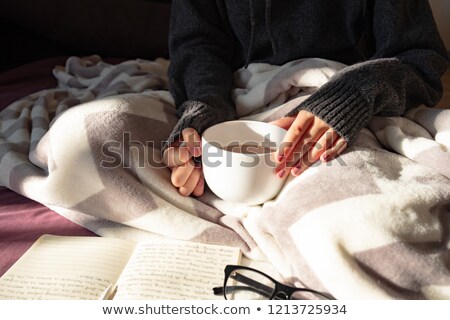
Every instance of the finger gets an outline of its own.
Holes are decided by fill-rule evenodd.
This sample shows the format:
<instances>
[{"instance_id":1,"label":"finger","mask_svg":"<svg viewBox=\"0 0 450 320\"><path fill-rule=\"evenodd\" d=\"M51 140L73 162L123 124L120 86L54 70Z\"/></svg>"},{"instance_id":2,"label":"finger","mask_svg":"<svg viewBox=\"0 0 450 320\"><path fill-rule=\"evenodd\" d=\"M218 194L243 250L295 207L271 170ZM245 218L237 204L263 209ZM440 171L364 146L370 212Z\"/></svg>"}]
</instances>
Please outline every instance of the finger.
<instances>
[{"instance_id":1,"label":"finger","mask_svg":"<svg viewBox=\"0 0 450 320\"><path fill-rule=\"evenodd\" d=\"M191 173L184 185L179 188L179 193L183 196L188 196L193 192L197 185L201 176L201 169L197 168L191 172Z\"/></svg>"},{"instance_id":2,"label":"finger","mask_svg":"<svg viewBox=\"0 0 450 320\"><path fill-rule=\"evenodd\" d=\"M328 125L319 118L315 117L308 131L307 130L297 143L297 145L293 147L293 152L299 153L294 156L294 159L300 159L313 148L325 133L330 129Z\"/></svg>"},{"instance_id":3,"label":"finger","mask_svg":"<svg viewBox=\"0 0 450 320\"><path fill-rule=\"evenodd\" d=\"M184 141L186 146L189 150L190 153L195 157L197 157L201 155L201 140L200 136L195 129L191 128L185 128L182 132L183 141Z\"/></svg>"},{"instance_id":4,"label":"finger","mask_svg":"<svg viewBox=\"0 0 450 320\"><path fill-rule=\"evenodd\" d=\"M284 178L288 174L288 170L285 170L286 168L291 167L291 163L299 162L306 154L308 158L312 155L310 153L321 137L330 129L327 124L318 118L315 118L313 123L307 132L304 133L304 134L290 152L285 158L288 164L284 164L283 161L280 164L276 169L277 174L280 178ZM280 173L281 169L285 171L282 173Z\"/></svg>"},{"instance_id":5,"label":"finger","mask_svg":"<svg viewBox=\"0 0 450 320\"><path fill-rule=\"evenodd\" d=\"M318 161L323 153L327 150L333 147L334 143L340 136L331 128L325 132L318 140L313 147L309 149L309 150L301 159L291 170L291 173L295 176L297 176L304 172L310 166Z\"/></svg>"},{"instance_id":6,"label":"finger","mask_svg":"<svg viewBox=\"0 0 450 320\"><path fill-rule=\"evenodd\" d=\"M317 161L327 150L331 149L340 137L339 136L332 128L330 128L323 134L312 149L310 150L309 155L311 159L312 160Z\"/></svg>"},{"instance_id":7,"label":"finger","mask_svg":"<svg viewBox=\"0 0 450 320\"><path fill-rule=\"evenodd\" d=\"M336 157L345 150L347 146L347 141L343 138L338 138L334 145L323 153L321 156L321 160L325 162L327 162L331 160Z\"/></svg>"},{"instance_id":8,"label":"finger","mask_svg":"<svg viewBox=\"0 0 450 320\"><path fill-rule=\"evenodd\" d=\"M174 186L179 188L185 184L193 171L194 171L195 165L192 159L183 164L182 166L174 167L171 176L171 181Z\"/></svg>"},{"instance_id":9,"label":"finger","mask_svg":"<svg viewBox=\"0 0 450 320\"><path fill-rule=\"evenodd\" d=\"M316 161L312 161L312 157L311 152L317 147L311 147L311 143L308 143L308 151L304 152L295 152L290 156L286 162L281 164L277 172L277 176L282 179L286 177L290 172L294 175L299 175L303 170L299 172L300 168L305 169Z\"/></svg>"},{"instance_id":10,"label":"finger","mask_svg":"<svg viewBox=\"0 0 450 320\"><path fill-rule=\"evenodd\" d=\"M317 161L313 161L311 157L310 159L309 153L307 154L306 154L297 162L293 168L291 168L290 173L295 176L299 176L302 173L308 168L316 162Z\"/></svg>"},{"instance_id":11,"label":"finger","mask_svg":"<svg viewBox=\"0 0 450 320\"><path fill-rule=\"evenodd\" d=\"M293 122L289 128L281 144L277 151L277 161L281 163L293 150L293 149L297 144L298 142L309 129L315 118L313 114L302 110L298 113Z\"/></svg>"},{"instance_id":12,"label":"finger","mask_svg":"<svg viewBox=\"0 0 450 320\"><path fill-rule=\"evenodd\" d=\"M197 197L202 195L204 192L204 178L201 176L195 188L192 193L192 195L197 196Z\"/></svg>"},{"instance_id":13,"label":"finger","mask_svg":"<svg viewBox=\"0 0 450 320\"><path fill-rule=\"evenodd\" d=\"M302 162L302 157L301 155L305 154L311 147L311 142L310 142L306 145L301 146L306 150L304 151L296 152L292 152L277 166L276 171L276 175L281 179L285 178L289 173L294 168L298 165L301 160Z\"/></svg>"},{"instance_id":14,"label":"finger","mask_svg":"<svg viewBox=\"0 0 450 320\"><path fill-rule=\"evenodd\" d=\"M287 117L284 117L271 122L269 123L278 126L286 130L290 129L289 128L295 120L296 116L291 116Z\"/></svg>"},{"instance_id":15,"label":"finger","mask_svg":"<svg viewBox=\"0 0 450 320\"><path fill-rule=\"evenodd\" d=\"M163 160L167 167L177 167L182 165L186 163L192 156L188 148L184 145L180 146L182 147L170 147L165 150L163 156Z\"/></svg>"}]
</instances>

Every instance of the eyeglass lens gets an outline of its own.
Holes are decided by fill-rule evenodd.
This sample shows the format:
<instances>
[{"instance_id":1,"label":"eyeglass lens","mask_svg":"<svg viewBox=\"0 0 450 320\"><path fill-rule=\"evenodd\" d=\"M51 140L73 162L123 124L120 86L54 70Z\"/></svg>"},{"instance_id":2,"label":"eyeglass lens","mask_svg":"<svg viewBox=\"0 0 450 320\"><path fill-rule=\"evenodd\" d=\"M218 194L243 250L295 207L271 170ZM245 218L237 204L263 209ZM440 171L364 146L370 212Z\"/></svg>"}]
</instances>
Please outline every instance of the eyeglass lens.
<instances>
[{"instance_id":1,"label":"eyeglass lens","mask_svg":"<svg viewBox=\"0 0 450 320\"><path fill-rule=\"evenodd\" d=\"M286 299L297 300L328 300L331 298L324 294L312 290L304 289L296 289L292 288L287 291L292 293L290 295L283 291L275 292L277 284L270 277L251 269L241 269L237 268L232 271L227 278L225 285L225 297L229 300L264 300L271 299L282 300ZM296 290L293 292L292 289Z\"/></svg>"},{"instance_id":2,"label":"eyeglass lens","mask_svg":"<svg viewBox=\"0 0 450 320\"><path fill-rule=\"evenodd\" d=\"M273 295L276 285L271 279L255 271L243 269L234 269L227 279L225 286L225 295L228 300L267 300Z\"/></svg>"}]
</instances>

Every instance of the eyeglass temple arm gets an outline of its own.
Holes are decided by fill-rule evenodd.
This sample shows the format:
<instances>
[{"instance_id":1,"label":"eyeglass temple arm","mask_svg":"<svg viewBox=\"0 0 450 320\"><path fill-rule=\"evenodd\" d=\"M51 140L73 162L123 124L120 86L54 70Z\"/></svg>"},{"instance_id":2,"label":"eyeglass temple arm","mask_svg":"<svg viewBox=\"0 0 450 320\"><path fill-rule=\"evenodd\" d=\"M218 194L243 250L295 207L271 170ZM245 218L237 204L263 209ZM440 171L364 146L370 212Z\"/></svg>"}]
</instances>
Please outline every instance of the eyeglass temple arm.
<instances>
[{"instance_id":1,"label":"eyeglass temple arm","mask_svg":"<svg viewBox=\"0 0 450 320\"><path fill-rule=\"evenodd\" d=\"M271 297L271 293L259 290L256 288L245 286L227 286L227 291L228 293L232 293L238 291L250 291L261 295L267 298L269 298ZM214 295L223 295L224 291L223 292L223 287L214 287L213 289Z\"/></svg>"}]
</instances>

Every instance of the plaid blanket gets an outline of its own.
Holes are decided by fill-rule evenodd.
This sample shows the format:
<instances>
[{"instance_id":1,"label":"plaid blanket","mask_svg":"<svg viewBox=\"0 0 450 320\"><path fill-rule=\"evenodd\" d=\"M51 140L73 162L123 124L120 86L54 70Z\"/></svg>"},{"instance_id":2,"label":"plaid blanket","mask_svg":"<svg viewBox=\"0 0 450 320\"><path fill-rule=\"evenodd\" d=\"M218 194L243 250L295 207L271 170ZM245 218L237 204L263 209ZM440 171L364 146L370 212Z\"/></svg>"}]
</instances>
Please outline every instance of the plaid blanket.
<instances>
[{"instance_id":1,"label":"plaid blanket","mask_svg":"<svg viewBox=\"0 0 450 320\"><path fill-rule=\"evenodd\" d=\"M0 113L0 184L41 203L100 235L136 239L163 237L238 246L250 260L265 260L272 264L289 283L329 292L337 298L407 298L450 299L450 243L449 239L450 179L450 110L417 108L398 118L373 118L368 128L363 129L351 147L340 157L326 164L318 163L299 177L289 179L277 198L260 206L247 206L224 202L209 191L197 198L180 196L170 182L170 171L162 165L160 148L176 123L174 103L167 89L167 61L159 59L153 61L135 60L113 65L106 64L97 55L81 59L76 57L68 59L65 67L56 67L53 72L59 83L57 88L41 91L15 102ZM236 87L233 94L239 114L246 118L269 121L279 116L318 88L344 66L327 60L307 59L280 66L254 65L236 72Z\"/></svg>"}]
</instances>

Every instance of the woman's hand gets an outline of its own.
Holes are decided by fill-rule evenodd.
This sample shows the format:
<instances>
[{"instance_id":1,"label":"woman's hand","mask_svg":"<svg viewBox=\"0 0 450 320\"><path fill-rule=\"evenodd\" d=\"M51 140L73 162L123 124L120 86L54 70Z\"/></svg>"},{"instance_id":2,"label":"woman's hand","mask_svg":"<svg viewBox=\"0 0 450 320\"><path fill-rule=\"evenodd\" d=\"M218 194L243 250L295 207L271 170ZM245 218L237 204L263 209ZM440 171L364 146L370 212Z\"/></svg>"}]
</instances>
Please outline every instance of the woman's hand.
<instances>
[{"instance_id":1,"label":"woman's hand","mask_svg":"<svg viewBox=\"0 0 450 320\"><path fill-rule=\"evenodd\" d=\"M172 184L177 188L179 193L183 196L187 196L191 195L198 196L202 195L204 191L204 182L201 165L194 162L193 157L197 157L201 155L201 138L195 129L191 128L187 128L182 131L182 140L169 147L164 151L163 158L165 165L169 167L172 170L171 179Z\"/></svg>"},{"instance_id":2,"label":"woman's hand","mask_svg":"<svg viewBox=\"0 0 450 320\"><path fill-rule=\"evenodd\" d=\"M347 144L346 140L338 135L333 129L322 120L311 113L307 111L301 110L297 115L281 118L272 122L271 123L288 130L281 145L277 150L276 158L277 164L275 171L279 178L283 178L291 172L294 176L298 176L310 166L320 159L321 161L326 162L332 159L338 155L346 148Z\"/></svg>"}]
</instances>

